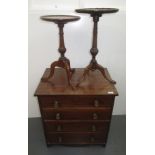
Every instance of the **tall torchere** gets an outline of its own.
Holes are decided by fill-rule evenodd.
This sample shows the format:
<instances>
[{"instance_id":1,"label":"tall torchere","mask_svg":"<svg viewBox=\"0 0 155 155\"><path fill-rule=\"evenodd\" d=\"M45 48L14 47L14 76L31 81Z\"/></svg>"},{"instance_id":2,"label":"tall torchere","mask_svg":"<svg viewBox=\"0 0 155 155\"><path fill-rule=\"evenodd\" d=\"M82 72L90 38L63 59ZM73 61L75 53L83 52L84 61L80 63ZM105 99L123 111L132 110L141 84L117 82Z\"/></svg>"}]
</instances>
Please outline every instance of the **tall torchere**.
<instances>
[{"instance_id":1,"label":"tall torchere","mask_svg":"<svg viewBox=\"0 0 155 155\"><path fill-rule=\"evenodd\" d=\"M104 78L110 82L110 83L115 84L116 82L108 78L105 72L105 71L104 67L103 67L97 63L96 56L98 54L97 41L97 36L98 24L99 18L103 15L101 14L112 13L118 12L118 9L114 8L85 8L83 9L76 9L75 11L79 13L86 13L90 14L93 19L94 24L93 31L93 36L92 47L90 51L90 52L92 56L92 60L91 60L89 65L85 68L82 78L77 85L78 86L79 86L81 82L85 79L87 74L89 74L90 69L92 71L99 70L102 74Z\"/></svg>"},{"instance_id":2,"label":"tall torchere","mask_svg":"<svg viewBox=\"0 0 155 155\"><path fill-rule=\"evenodd\" d=\"M59 61L54 61L51 65L50 69L50 73L48 77L44 78L42 78L42 81L47 82L54 74L55 67L60 67L65 69L67 74L68 83L71 87L72 86L71 83L71 78L74 71L74 69L71 69L69 58L68 60L65 56L65 54L66 50L64 40L64 34L63 30L64 24L66 24L68 22L79 20L80 18L79 16L63 15L49 15L45 16L42 16L41 19L47 21L53 22L57 24L59 29L59 48L58 50L60 54L60 56L58 60Z\"/></svg>"}]
</instances>

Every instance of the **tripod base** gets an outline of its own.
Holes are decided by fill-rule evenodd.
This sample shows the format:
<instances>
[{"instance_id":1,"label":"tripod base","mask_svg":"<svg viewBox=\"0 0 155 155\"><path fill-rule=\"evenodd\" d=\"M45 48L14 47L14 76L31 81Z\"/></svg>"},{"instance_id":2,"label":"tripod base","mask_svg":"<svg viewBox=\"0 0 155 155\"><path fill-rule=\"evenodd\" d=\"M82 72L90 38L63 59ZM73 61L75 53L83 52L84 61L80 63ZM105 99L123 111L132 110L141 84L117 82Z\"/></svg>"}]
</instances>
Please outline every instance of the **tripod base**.
<instances>
[{"instance_id":1,"label":"tripod base","mask_svg":"<svg viewBox=\"0 0 155 155\"><path fill-rule=\"evenodd\" d=\"M103 67L97 63L93 64L95 63L90 63L85 69L81 79L80 80L76 86L77 87L86 79L86 75L89 75L89 71L93 71L98 70L102 73L103 77L108 81L113 84L117 84L116 83L114 80L108 79L110 78L106 75L104 67Z\"/></svg>"},{"instance_id":2,"label":"tripod base","mask_svg":"<svg viewBox=\"0 0 155 155\"><path fill-rule=\"evenodd\" d=\"M68 83L68 85L72 87L73 89L73 86L71 84L71 79L73 72L74 74L75 69L71 69L70 65L70 61L66 58L61 59L61 57L59 60L52 63L50 69L50 73L48 77L44 78L41 79L42 82L48 82L48 81L54 74L55 67L60 67L66 70L67 77Z\"/></svg>"}]
</instances>

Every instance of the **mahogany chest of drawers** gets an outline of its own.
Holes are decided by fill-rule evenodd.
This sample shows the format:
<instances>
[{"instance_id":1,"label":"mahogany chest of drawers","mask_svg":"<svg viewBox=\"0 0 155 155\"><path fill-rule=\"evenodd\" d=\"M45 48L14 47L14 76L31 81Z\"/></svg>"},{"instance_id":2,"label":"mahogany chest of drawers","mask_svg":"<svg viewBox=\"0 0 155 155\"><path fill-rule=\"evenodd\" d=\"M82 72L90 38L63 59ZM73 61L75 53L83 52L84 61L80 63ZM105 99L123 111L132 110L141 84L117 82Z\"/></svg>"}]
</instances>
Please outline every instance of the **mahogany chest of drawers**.
<instances>
[{"instance_id":1,"label":"mahogany chest of drawers","mask_svg":"<svg viewBox=\"0 0 155 155\"><path fill-rule=\"evenodd\" d=\"M68 86L66 78L65 73L63 69L57 68L54 76L51 82L40 82L35 94L38 98L39 104L42 120L46 142L48 146L54 144L64 144L69 145L80 144L100 144L105 145L108 137L108 133L113 109L115 96L118 95L117 91L113 84L111 84L103 78L100 72L95 71L91 73L86 81L82 83L79 87L74 90ZM73 75L72 79L72 83L75 84L81 76L83 72L83 69L77 69ZM47 68L43 76L44 77L48 76L49 71ZM106 68L106 73L110 78L110 76Z\"/></svg>"}]
</instances>

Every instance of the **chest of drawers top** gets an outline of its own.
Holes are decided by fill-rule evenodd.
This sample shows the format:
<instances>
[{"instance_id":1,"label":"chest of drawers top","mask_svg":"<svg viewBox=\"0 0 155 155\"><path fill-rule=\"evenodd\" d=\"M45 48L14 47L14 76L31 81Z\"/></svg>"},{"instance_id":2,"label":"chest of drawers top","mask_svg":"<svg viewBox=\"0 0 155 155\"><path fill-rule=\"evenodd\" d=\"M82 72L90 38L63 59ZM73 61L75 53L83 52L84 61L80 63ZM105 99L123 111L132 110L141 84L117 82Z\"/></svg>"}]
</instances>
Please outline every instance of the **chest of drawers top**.
<instances>
[{"instance_id":1,"label":"chest of drawers top","mask_svg":"<svg viewBox=\"0 0 155 155\"><path fill-rule=\"evenodd\" d=\"M74 90L69 87L67 81L66 74L64 70L60 68L56 68L55 71L55 73L51 81L49 79L49 82L40 82L37 89L36 88L35 96L40 96L63 95L68 95L72 96L77 95L83 96L84 95L93 96L91 95L114 96L118 96L118 93L114 85L110 83L106 80L103 77L100 72L96 71L92 72L89 73L89 76L87 76L87 79L83 82L81 84L78 88L74 89ZM83 73L84 70L81 68L77 68L75 71L75 72L72 77L72 84L75 85L76 85L78 81L81 77ZM44 73L43 76L43 77L47 77L51 69L47 68ZM110 76L107 69L105 69L107 76L111 77Z\"/></svg>"}]
</instances>

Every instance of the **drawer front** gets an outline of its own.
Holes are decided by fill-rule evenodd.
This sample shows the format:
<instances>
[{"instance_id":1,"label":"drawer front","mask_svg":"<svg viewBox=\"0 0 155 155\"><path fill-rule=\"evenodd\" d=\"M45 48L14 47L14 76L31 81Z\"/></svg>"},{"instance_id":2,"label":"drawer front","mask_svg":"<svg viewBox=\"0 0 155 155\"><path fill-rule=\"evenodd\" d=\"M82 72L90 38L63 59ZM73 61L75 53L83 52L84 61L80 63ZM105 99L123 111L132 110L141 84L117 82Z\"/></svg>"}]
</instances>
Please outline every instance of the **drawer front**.
<instances>
[{"instance_id":1,"label":"drawer front","mask_svg":"<svg viewBox=\"0 0 155 155\"><path fill-rule=\"evenodd\" d=\"M82 121L84 122L80 121L77 122L73 121L45 121L45 126L46 132L94 132L103 133L107 133L109 128L109 121L103 121L97 122L98 121L93 122L95 121L90 122Z\"/></svg>"},{"instance_id":2,"label":"drawer front","mask_svg":"<svg viewBox=\"0 0 155 155\"><path fill-rule=\"evenodd\" d=\"M57 134L47 134L47 140L48 144L105 144L106 139L106 135L102 134L87 134L89 133L84 134L83 132L83 134L79 133L81 134L77 133L66 133L64 134L61 133Z\"/></svg>"},{"instance_id":3,"label":"drawer front","mask_svg":"<svg viewBox=\"0 0 155 155\"><path fill-rule=\"evenodd\" d=\"M47 120L110 120L111 118L112 108L100 108L84 109L64 109L66 108L62 109L56 109L48 108L44 108L42 113L44 119Z\"/></svg>"},{"instance_id":4,"label":"drawer front","mask_svg":"<svg viewBox=\"0 0 155 155\"><path fill-rule=\"evenodd\" d=\"M109 107L113 106L114 100L114 96L39 96L39 102L43 108L46 107L52 108L65 107L100 107L111 106Z\"/></svg>"}]
</instances>

